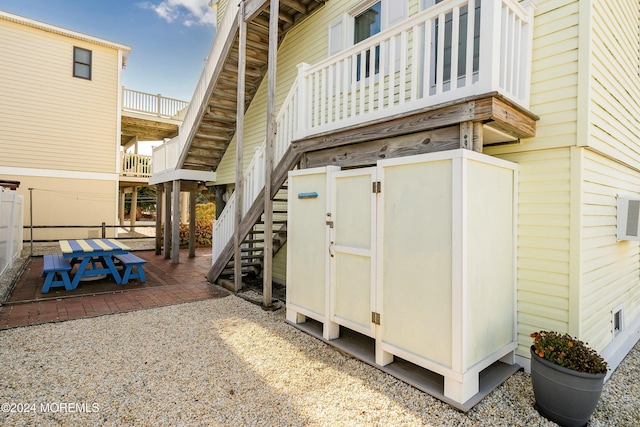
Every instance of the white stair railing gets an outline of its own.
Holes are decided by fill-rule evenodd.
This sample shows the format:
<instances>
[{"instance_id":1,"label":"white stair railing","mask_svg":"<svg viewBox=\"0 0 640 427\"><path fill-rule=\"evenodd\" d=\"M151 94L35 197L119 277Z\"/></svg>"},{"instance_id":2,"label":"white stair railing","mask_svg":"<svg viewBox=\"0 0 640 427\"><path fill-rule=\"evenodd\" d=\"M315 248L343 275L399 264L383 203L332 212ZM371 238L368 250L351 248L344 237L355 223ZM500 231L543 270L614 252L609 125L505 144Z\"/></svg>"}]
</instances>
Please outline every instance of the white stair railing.
<instances>
[{"instance_id":1,"label":"white stair railing","mask_svg":"<svg viewBox=\"0 0 640 427\"><path fill-rule=\"evenodd\" d=\"M292 86L289 93L282 106L276 120L277 126L277 132L274 144L274 166L280 162L289 146L297 129L297 110L299 106L298 85L296 80ZM264 187L264 173L266 140L256 151L243 176L243 192L242 215L244 216ZM234 233L234 215L236 207L236 194L234 191L218 219L214 222L212 236L212 264L216 261L224 248L233 237Z\"/></svg>"}]
</instances>

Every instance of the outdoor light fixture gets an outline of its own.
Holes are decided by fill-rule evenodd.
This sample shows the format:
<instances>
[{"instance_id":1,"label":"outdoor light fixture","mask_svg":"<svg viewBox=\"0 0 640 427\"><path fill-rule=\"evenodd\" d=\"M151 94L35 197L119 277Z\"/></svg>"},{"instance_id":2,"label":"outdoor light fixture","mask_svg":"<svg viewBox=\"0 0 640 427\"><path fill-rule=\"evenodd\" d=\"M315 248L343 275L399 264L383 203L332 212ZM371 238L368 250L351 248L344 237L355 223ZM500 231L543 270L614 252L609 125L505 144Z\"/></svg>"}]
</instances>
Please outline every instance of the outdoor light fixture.
<instances>
[{"instance_id":1,"label":"outdoor light fixture","mask_svg":"<svg viewBox=\"0 0 640 427\"><path fill-rule=\"evenodd\" d=\"M218 0L211 0L208 2L208 6L212 8L217 8L217 6Z\"/></svg>"}]
</instances>

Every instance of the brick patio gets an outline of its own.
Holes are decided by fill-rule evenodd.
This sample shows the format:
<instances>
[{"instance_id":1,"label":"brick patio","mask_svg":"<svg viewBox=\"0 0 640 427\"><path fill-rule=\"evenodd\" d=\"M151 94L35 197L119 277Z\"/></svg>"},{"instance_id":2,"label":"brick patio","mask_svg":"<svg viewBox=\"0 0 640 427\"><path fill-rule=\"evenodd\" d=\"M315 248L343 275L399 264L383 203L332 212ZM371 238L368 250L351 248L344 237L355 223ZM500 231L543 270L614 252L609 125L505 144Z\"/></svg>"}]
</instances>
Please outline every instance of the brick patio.
<instances>
[{"instance_id":1,"label":"brick patio","mask_svg":"<svg viewBox=\"0 0 640 427\"><path fill-rule=\"evenodd\" d=\"M7 301L0 309L0 329L3 329L103 315L224 297L231 294L224 289L208 282L205 277L211 265L211 248L197 248L195 258L189 258L187 249L180 251L180 264L173 264L161 255L156 256L154 251L136 251L135 254L148 262L144 266L147 282L141 283L137 280L132 280L126 285L118 285L110 277L100 280L81 282L75 290L67 291L63 288L53 288L46 294L42 294L41 290L44 279L42 275L43 257L33 257L24 270Z\"/></svg>"}]
</instances>

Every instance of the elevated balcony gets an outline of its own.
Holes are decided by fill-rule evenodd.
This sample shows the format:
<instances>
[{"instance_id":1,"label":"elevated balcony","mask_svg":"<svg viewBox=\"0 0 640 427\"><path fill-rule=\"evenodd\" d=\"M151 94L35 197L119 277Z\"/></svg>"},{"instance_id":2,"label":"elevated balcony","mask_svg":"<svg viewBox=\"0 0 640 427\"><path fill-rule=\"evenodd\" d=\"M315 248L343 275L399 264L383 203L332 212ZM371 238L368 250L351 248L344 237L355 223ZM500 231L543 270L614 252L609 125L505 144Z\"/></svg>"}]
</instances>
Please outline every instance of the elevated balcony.
<instances>
[{"instance_id":1,"label":"elevated balcony","mask_svg":"<svg viewBox=\"0 0 640 427\"><path fill-rule=\"evenodd\" d=\"M165 97L159 94L152 94L133 90L122 87L122 146L126 151L138 141L158 141L176 137L189 103L177 99ZM120 180L123 185L129 185L137 183L149 183L149 179L152 175L152 156L133 153L128 153L123 151L120 155ZM160 159L158 164L165 165L164 159Z\"/></svg>"},{"instance_id":2,"label":"elevated balcony","mask_svg":"<svg viewBox=\"0 0 640 427\"><path fill-rule=\"evenodd\" d=\"M300 64L298 82L300 105L294 138L299 140L398 117L414 112L490 95L496 95L520 110L527 110L529 106L532 7L530 3L510 0L448 0L426 10L399 24L315 65ZM523 136L517 133L512 138Z\"/></svg>"},{"instance_id":3,"label":"elevated balcony","mask_svg":"<svg viewBox=\"0 0 640 427\"><path fill-rule=\"evenodd\" d=\"M121 141L123 147L134 141L156 141L174 137L178 134L178 130L189 104L188 102L166 97L159 94L152 94L133 90L122 87Z\"/></svg>"}]
</instances>

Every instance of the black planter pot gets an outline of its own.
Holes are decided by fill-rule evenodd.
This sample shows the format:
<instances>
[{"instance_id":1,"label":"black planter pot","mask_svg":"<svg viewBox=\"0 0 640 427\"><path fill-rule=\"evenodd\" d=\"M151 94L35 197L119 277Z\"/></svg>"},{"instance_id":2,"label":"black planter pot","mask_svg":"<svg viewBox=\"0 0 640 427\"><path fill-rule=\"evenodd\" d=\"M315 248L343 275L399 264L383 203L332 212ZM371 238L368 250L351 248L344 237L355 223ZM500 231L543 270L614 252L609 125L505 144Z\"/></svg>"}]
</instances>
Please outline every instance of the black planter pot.
<instances>
[{"instance_id":1,"label":"black planter pot","mask_svg":"<svg viewBox=\"0 0 640 427\"><path fill-rule=\"evenodd\" d=\"M597 374L581 373L560 366L543 359L536 354L532 345L531 350L531 375L537 410L544 417L562 426L574 427L585 426L593 413L601 395L605 374Z\"/></svg>"}]
</instances>

